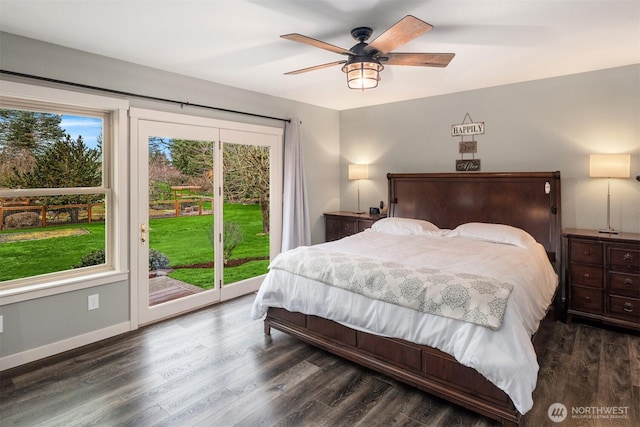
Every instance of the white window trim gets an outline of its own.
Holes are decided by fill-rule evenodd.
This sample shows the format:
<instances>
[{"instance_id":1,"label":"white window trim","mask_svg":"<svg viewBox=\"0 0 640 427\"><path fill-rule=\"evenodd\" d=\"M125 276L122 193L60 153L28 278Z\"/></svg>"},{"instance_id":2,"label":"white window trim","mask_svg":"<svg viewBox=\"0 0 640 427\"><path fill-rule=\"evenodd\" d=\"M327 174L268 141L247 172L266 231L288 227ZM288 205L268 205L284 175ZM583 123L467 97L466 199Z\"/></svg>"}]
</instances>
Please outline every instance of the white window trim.
<instances>
[{"instance_id":1,"label":"white window trim","mask_svg":"<svg viewBox=\"0 0 640 427\"><path fill-rule=\"evenodd\" d=\"M111 227L108 228L106 239L111 242L109 246L112 264L101 269L94 269L84 272L80 270L55 273L45 276L39 276L23 281L21 285L0 290L0 305L4 305L124 280L128 280L129 266L128 222L127 218L128 206L128 116L129 102L125 100L58 89L0 80L0 100L8 103L29 101L38 103L57 104L65 107L109 111L111 115L111 136L112 142L108 150L110 158L110 169L104 172L112 177L111 183L112 201L109 211Z\"/></svg>"}]
</instances>

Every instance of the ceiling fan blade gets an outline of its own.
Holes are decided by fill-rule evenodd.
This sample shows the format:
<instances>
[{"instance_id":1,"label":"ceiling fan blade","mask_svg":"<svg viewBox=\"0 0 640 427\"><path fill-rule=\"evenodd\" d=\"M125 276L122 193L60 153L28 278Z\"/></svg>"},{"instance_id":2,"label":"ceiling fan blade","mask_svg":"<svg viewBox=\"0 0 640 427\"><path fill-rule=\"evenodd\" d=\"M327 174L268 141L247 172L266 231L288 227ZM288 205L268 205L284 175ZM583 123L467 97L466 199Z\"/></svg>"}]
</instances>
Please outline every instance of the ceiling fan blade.
<instances>
[{"instance_id":1,"label":"ceiling fan blade","mask_svg":"<svg viewBox=\"0 0 640 427\"><path fill-rule=\"evenodd\" d=\"M407 15L380 35L365 47L365 52L371 52L375 50L383 54L391 51L398 47L431 30L433 26L411 15Z\"/></svg>"},{"instance_id":2,"label":"ceiling fan blade","mask_svg":"<svg viewBox=\"0 0 640 427\"><path fill-rule=\"evenodd\" d=\"M283 74L288 75L292 75L299 74L311 71L313 71L329 67L337 65L344 64L348 61L345 60L341 60L343 61L337 61L320 65L314 66L285 73Z\"/></svg>"},{"instance_id":3,"label":"ceiling fan blade","mask_svg":"<svg viewBox=\"0 0 640 427\"><path fill-rule=\"evenodd\" d=\"M378 59L385 65L395 65L418 66L445 67L448 65L455 55L455 53L388 53Z\"/></svg>"},{"instance_id":4,"label":"ceiling fan blade","mask_svg":"<svg viewBox=\"0 0 640 427\"><path fill-rule=\"evenodd\" d=\"M281 35L281 37L290 40L309 45L326 50L336 53L348 55L354 54L351 51L337 46L296 33L291 34Z\"/></svg>"}]
</instances>

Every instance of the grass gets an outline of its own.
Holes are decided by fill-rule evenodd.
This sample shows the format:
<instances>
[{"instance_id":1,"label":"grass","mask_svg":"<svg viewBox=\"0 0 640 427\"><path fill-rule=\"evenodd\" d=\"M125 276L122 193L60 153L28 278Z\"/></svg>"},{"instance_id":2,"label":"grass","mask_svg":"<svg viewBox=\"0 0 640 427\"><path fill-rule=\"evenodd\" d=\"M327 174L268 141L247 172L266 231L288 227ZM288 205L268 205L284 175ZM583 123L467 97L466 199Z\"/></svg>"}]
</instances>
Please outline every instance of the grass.
<instances>
[{"instance_id":1,"label":"grass","mask_svg":"<svg viewBox=\"0 0 640 427\"><path fill-rule=\"evenodd\" d=\"M0 235L77 228L86 229L89 233L84 235L25 241L13 241L0 244L0 281L4 281L66 270L79 262L82 256L93 250L104 248L105 236L105 227L103 223L68 225L25 230L3 230ZM150 248L159 250L167 255L170 260L170 267L212 262L214 254L209 235L213 222L212 215L154 219L149 220L149 240ZM269 256L269 235L262 235L262 223L260 207L256 205L225 204L224 209L225 221L236 221L240 226L244 239L236 248L231 256L232 260L247 258ZM224 283L228 284L247 278L266 273L268 261L251 261L236 267L224 267ZM169 275L174 278L207 289L213 287L213 268L179 268Z\"/></svg>"},{"instance_id":2,"label":"grass","mask_svg":"<svg viewBox=\"0 0 640 427\"><path fill-rule=\"evenodd\" d=\"M75 264L79 263L82 256L93 250L104 248L105 236L105 226L101 223L70 225L62 227L56 226L38 229L38 231L79 228L86 229L89 233L85 235L54 238L39 240L19 241L0 243L0 281L10 280L66 270L72 268ZM25 232L25 230L2 231L1 235Z\"/></svg>"}]
</instances>

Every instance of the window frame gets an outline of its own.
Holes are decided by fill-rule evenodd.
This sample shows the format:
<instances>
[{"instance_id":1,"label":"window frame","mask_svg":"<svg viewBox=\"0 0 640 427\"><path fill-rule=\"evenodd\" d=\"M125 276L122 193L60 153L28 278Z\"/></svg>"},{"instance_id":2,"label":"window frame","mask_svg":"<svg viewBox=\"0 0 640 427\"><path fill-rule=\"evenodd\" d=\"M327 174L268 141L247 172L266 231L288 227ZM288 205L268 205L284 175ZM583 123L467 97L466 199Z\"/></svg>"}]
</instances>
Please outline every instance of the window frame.
<instances>
[{"instance_id":1,"label":"window frame","mask_svg":"<svg viewBox=\"0 0 640 427\"><path fill-rule=\"evenodd\" d=\"M108 205L105 221L105 239L106 263L102 265L68 270L6 281L0 284L0 305L91 287L114 282L128 280L128 225L126 212L128 208L128 122L129 101L125 100L59 89L0 80L0 107L46 112L51 111L61 111L65 114L103 117L103 133L102 156L103 166L102 185L98 187L76 187L0 190L0 197L10 197L34 195L92 194L100 193L105 195L105 201Z\"/></svg>"}]
</instances>

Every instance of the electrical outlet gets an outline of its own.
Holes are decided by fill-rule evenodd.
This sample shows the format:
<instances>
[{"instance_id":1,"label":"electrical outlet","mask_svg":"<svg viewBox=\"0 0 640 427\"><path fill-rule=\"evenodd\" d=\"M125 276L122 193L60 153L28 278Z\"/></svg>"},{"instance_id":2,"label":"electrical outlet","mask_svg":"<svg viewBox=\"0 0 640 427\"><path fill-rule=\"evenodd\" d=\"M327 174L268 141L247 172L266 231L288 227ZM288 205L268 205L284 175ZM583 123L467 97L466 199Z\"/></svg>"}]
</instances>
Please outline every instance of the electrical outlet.
<instances>
[{"instance_id":1,"label":"electrical outlet","mask_svg":"<svg viewBox=\"0 0 640 427\"><path fill-rule=\"evenodd\" d=\"M99 307L99 294L88 295L88 310L92 310L100 308Z\"/></svg>"}]
</instances>

